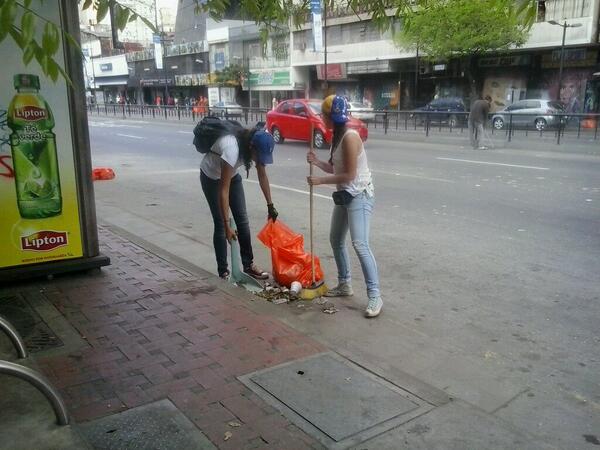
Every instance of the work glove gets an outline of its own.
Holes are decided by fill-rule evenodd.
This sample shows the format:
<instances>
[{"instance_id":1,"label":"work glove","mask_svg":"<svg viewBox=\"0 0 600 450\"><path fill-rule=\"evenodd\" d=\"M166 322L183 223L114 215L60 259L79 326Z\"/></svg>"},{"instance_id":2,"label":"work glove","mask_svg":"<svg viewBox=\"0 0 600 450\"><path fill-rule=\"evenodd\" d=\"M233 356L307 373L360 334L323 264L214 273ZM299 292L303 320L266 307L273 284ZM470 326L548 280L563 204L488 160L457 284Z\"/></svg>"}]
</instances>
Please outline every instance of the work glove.
<instances>
[{"instance_id":1,"label":"work glove","mask_svg":"<svg viewBox=\"0 0 600 450\"><path fill-rule=\"evenodd\" d=\"M268 218L272 219L273 221L274 222L275 222L278 216L278 212L274 206L272 202L267 205L268 209Z\"/></svg>"}]
</instances>

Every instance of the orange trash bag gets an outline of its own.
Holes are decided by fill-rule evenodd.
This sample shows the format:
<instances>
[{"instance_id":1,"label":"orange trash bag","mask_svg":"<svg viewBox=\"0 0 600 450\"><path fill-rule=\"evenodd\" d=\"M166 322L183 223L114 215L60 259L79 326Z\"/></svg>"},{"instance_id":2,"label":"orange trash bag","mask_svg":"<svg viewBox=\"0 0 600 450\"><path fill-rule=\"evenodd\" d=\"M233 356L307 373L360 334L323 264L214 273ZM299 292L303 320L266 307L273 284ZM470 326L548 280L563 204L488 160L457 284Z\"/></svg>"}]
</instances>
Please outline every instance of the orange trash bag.
<instances>
[{"instance_id":1,"label":"orange trash bag","mask_svg":"<svg viewBox=\"0 0 600 450\"><path fill-rule=\"evenodd\" d=\"M309 287L312 283L311 254L304 251L304 239L302 235L294 232L287 226L279 220L275 222L270 219L256 237L267 247L271 249L273 275L276 281L281 285L289 287L293 281L299 281L303 287ZM319 259L315 255L315 273L316 281L323 280L323 273L321 268Z\"/></svg>"},{"instance_id":2,"label":"orange trash bag","mask_svg":"<svg viewBox=\"0 0 600 450\"><path fill-rule=\"evenodd\" d=\"M110 168L95 168L92 172L92 177L93 181L102 180L110 180L115 178L115 174L113 170Z\"/></svg>"}]
</instances>

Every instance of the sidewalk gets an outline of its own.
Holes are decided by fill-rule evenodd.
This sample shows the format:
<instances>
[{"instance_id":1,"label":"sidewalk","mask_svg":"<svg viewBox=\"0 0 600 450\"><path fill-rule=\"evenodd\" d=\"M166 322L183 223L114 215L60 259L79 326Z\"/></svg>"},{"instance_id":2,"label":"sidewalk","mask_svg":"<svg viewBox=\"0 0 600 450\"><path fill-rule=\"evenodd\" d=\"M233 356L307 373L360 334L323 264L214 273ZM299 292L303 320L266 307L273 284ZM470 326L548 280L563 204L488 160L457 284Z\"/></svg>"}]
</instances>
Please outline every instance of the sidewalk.
<instances>
[{"instance_id":1,"label":"sidewalk","mask_svg":"<svg viewBox=\"0 0 600 450\"><path fill-rule=\"evenodd\" d=\"M92 273L60 277L52 281L36 283L38 289L62 313L88 344L81 350L55 356L37 358L37 365L60 391L75 422L80 423L167 398L196 425L218 448L229 449L252 448L308 449L320 447L316 441L297 428L238 381L240 375L324 351L322 346L278 322L252 312L239 300L216 288L217 277L200 278L174 266L111 232L100 229L101 250L112 259L112 265ZM31 285L19 285L0 290L0 297L17 292L24 294ZM230 427L228 422L238 422L240 427ZM226 432L232 433L231 439L223 440Z\"/></svg>"},{"instance_id":2,"label":"sidewalk","mask_svg":"<svg viewBox=\"0 0 600 450\"><path fill-rule=\"evenodd\" d=\"M24 283L0 289L0 302L22 298L39 312L48 301L61 317L47 321L64 345L32 355L24 364L39 368L59 390L73 419L69 427L54 426L51 410L32 387L4 381L1 399L0 448L46 449L121 448L280 449L456 449L475 448L498 449L549 449L553 448L485 411L405 374L393 376L357 357L329 351L321 344L274 318L268 309L286 307L268 304L198 268L165 260L108 228L99 228L102 252L111 258L112 265L96 271L59 277L53 280ZM263 390L247 387L253 372L268 368L256 375L264 381ZM305 373L295 368L300 364L309 367L311 377L298 378ZM13 359L4 347L0 347L0 358ZM276 409L271 397L285 398ZM277 371L287 373L287 378L272 378Z\"/></svg>"}]
</instances>

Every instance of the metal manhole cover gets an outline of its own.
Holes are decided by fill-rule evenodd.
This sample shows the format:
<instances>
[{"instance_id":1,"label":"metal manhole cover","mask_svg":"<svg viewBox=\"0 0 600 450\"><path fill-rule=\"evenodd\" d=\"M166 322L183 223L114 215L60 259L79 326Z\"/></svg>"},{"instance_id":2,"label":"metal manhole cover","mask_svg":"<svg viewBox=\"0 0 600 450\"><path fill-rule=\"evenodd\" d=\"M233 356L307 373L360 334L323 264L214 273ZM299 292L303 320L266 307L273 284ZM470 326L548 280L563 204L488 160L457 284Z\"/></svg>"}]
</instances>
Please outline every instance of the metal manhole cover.
<instances>
[{"instance_id":1,"label":"metal manhole cover","mask_svg":"<svg viewBox=\"0 0 600 450\"><path fill-rule=\"evenodd\" d=\"M241 381L252 389L308 433L313 435L329 448L344 448L364 441L376 435L399 425L430 410L432 406L401 388L333 353L327 353L261 371L241 377Z\"/></svg>"},{"instance_id":2,"label":"metal manhole cover","mask_svg":"<svg viewBox=\"0 0 600 450\"><path fill-rule=\"evenodd\" d=\"M126 450L157 450L161 449L212 450L217 448L167 399L163 400L98 419L79 425L82 434L95 449Z\"/></svg>"},{"instance_id":3,"label":"metal manhole cover","mask_svg":"<svg viewBox=\"0 0 600 450\"><path fill-rule=\"evenodd\" d=\"M27 350L31 353L33 353L52 348L58 347L64 345L60 339L49 327L27 301L17 296L0 297L0 315L6 318L17 330L25 342Z\"/></svg>"}]
</instances>

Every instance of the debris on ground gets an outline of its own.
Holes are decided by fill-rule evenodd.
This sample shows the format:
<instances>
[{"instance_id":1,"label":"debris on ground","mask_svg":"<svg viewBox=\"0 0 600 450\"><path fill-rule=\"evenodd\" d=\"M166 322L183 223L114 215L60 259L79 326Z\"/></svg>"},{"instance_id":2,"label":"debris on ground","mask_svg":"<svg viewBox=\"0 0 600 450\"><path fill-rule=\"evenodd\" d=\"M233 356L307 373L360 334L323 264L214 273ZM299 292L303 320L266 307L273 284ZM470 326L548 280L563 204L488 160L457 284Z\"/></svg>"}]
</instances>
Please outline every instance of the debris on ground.
<instances>
[{"instance_id":1,"label":"debris on ground","mask_svg":"<svg viewBox=\"0 0 600 450\"><path fill-rule=\"evenodd\" d=\"M224 433L224 441L228 441L233 435L230 431L228 431Z\"/></svg>"},{"instance_id":2,"label":"debris on ground","mask_svg":"<svg viewBox=\"0 0 600 450\"><path fill-rule=\"evenodd\" d=\"M322 311L323 312L327 314L334 314L338 312L339 311L332 302L325 302Z\"/></svg>"},{"instance_id":3,"label":"debris on ground","mask_svg":"<svg viewBox=\"0 0 600 450\"><path fill-rule=\"evenodd\" d=\"M233 421L232 421L228 423L229 426L234 428L241 427L241 424L237 422Z\"/></svg>"},{"instance_id":4,"label":"debris on ground","mask_svg":"<svg viewBox=\"0 0 600 450\"><path fill-rule=\"evenodd\" d=\"M265 288L261 291L256 293L256 295L269 301L275 304L279 304L288 303L289 301L294 299L291 295L290 290L286 287L273 286L269 283L265 283Z\"/></svg>"}]
</instances>

